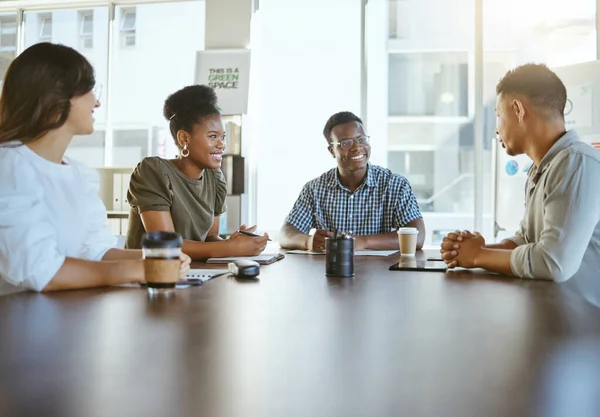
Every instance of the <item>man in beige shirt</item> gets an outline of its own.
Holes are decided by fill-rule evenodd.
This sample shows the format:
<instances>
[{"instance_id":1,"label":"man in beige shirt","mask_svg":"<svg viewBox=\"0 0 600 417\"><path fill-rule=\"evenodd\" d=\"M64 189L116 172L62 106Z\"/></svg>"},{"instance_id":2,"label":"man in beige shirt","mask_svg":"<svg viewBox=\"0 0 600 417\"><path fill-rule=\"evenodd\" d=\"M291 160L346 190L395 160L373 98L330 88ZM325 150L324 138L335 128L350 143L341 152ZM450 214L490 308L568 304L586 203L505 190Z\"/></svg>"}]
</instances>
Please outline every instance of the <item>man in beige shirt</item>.
<instances>
[{"instance_id":1,"label":"man in beige shirt","mask_svg":"<svg viewBox=\"0 0 600 417\"><path fill-rule=\"evenodd\" d=\"M527 154L534 162L528 174L526 190L526 212L516 235L495 245L487 245L480 233L461 232L449 234L443 241L441 247L442 256L449 267L482 268L492 271L527 278L549 279L561 283L567 281L569 286L596 305L600 305L600 194L600 152L579 140L577 132L565 130L564 111L566 100L566 88L560 79L544 65L527 64L508 72L497 86L497 132L500 142L509 155Z\"/></svg>"}]
</instances>

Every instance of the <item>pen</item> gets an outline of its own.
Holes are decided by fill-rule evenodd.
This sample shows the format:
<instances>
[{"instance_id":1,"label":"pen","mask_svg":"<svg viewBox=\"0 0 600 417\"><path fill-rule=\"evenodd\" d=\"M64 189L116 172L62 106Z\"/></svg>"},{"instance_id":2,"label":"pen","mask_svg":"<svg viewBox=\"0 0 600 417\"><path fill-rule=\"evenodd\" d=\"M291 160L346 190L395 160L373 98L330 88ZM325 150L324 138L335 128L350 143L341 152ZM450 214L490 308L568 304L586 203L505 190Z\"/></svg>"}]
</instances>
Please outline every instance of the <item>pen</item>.
<instances>
[{"instance_id":1,"label":"pen","mask_svg":"<svg viewBox=\"0 0 600 417\"><path fill-rule=\"evenodd\" d=\"M242 230L240 230L236 231L240 234L247 236L254 237L263 237L259 235L254 233L249 232ZM271 241L271 239L268 239L268 241Z\"/></svg>"}]
</instances>

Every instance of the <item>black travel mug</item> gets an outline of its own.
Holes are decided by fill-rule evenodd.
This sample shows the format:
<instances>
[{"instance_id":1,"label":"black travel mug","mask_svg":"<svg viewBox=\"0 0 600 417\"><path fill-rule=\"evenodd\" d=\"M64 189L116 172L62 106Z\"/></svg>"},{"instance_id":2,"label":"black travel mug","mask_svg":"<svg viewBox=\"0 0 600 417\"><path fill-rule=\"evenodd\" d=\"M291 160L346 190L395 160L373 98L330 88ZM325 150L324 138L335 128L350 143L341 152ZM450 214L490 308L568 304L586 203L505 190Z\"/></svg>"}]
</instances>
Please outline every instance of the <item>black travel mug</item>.
<instances>
[{"instance_id":1,"label":"black travel mug","mask_svg":"<svg viewBox=\"0 0 600 417\"><path fill-rule=\"evenodd\" d=\"M340 235L335 238L325 238L326 262L326 276L331 277L354 277L354 238L347 235Z\"/></svg>"}]
</instances>

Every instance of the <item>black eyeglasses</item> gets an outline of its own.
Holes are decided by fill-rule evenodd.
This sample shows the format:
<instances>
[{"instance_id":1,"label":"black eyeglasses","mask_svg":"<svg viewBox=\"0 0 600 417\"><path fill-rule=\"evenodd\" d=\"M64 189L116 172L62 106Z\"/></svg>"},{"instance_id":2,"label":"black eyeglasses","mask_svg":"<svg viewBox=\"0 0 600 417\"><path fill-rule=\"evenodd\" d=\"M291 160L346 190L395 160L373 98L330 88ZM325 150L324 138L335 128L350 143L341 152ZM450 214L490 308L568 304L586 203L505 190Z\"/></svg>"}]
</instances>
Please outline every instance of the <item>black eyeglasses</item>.
<instances>
[{"instance_id":1,"label":"black eyeglasses","mask_svg":"<svg viewBox=\"0 0 600 417\"><path fill-rule=\"evenodd\" d=\"M338 141L331 142L331 146L332 145L340 146L342 150L350 150L353 146L355 142L358 146L364 146L368 144L369 142L370 137L365 135L360 137L351 139L347 139L337 142Z\"/></svg>"}]
</instances>

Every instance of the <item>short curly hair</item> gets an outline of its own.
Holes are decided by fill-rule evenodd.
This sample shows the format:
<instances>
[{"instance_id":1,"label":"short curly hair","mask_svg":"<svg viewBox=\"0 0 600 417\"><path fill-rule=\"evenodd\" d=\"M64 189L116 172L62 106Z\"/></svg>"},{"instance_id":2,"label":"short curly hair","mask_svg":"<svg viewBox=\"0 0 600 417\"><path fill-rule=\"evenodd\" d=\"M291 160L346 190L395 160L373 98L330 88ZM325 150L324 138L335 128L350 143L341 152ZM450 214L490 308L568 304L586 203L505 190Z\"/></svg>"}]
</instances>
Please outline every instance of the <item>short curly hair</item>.
<instances>
[{"instance_id":1,"label":"short curly hair","mask_svg":"<svg viewBox=\"0 0 600 417\"><path fill-rule=\"evenodd\" d=\"M343 111L335 114L330 117L327 121L323 130L323 134L326 140L330 143L331 141L331 133L334 127L338 125L348 123L357 122L363 125L362 120L357 116L351 112L347 111Z\"/></svg>"}]
</instances>

